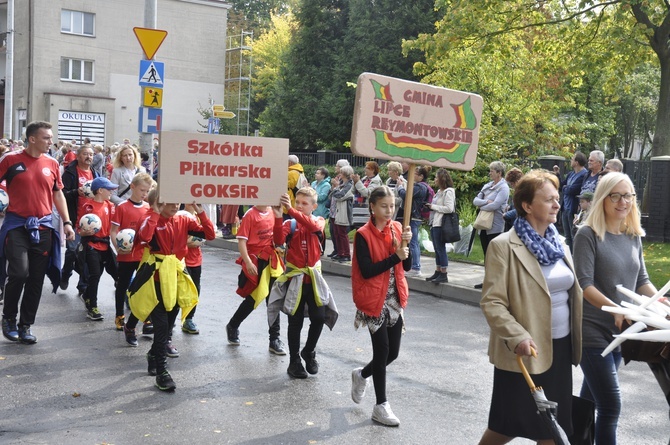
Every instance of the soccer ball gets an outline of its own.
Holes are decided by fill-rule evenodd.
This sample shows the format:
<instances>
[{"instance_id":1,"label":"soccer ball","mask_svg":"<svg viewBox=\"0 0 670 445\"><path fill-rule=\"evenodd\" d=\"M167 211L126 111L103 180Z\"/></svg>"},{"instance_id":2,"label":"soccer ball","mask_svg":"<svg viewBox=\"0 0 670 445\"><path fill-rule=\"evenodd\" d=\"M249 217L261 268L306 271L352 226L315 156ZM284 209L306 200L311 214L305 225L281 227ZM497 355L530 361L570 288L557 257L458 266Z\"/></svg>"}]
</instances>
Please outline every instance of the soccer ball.
<instances>
[{"instance_id":1,"label":"soccer ball","mask_svg":"<svg viewBox=\"0 0 670 445\"><path fill-rule=\"evenodd\" d=\"M79 221L79 226L80 230L88 231L92 231L97 234L102 228L102 222L99 216L95 214L89 213L82 216Z\"/></svg>"},{"instance_id":2,"label":"soccer ball","mask_svg":"<svg viewBox=\"0 0 670 445\"><path fill-rule=\"evenodd\" d=\"M117 233L115 240L115 244L117 251L122 252L128 252L132 251L135 234L135 230L127 228L122 230Z\"/></svg>"},{"instance_id":3,"label":"soccer ball","mask_svg":"<svg viewBox=\"0 0 670 445\"><path fill-rule=\"evenodd\" d=\"M187 239L187 242L190 244L198 247L203 245L205 241L203 238L197 237L190 235L189 235Z\"/></svg>"},{"instance_id":4,"label":"soccer ball","mask_svg":"<svg viewBox=\"0 0 670 445\"><path fill-rule=\"evenodd\" d=\"M9 197L7 193L4 189L0 189L0 212L4 212L7 208L9 204Z\"/></svg>"},{"instance_id":5,"label":"soccer ball","mask_svg":"<svg viewBox=\"0 0 670 445\"><path fill-rule=\"evenodd\" d=\"M87 181L82 185L82 189L85 197L92 199L95 197L95 196L91 188L92 181Z\"/></svg>"}]
</instances>

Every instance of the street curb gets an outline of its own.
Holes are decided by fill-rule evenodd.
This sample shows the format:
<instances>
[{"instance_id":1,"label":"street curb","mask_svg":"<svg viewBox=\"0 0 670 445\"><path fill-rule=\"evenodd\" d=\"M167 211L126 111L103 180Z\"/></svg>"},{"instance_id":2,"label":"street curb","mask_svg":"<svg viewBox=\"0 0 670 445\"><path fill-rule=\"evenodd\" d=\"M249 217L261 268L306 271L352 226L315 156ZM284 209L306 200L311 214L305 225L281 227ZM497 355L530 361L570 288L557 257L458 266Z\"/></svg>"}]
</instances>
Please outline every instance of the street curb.
<instances>
[{"instance_id":1,"label":"street curb","mask_svg":"<svg viewBox=\"0 0 670 445\"><path fill-rule=\"evenodd\" d=\"M449 283L441 283L437 284L430 282L426 282L424 278L407 277L408 284L410 290L424 293L432 295L438 298L470 305L478 306L481 299L481 291L470 287ZM351 277L351 264L334 261L326 257L321 260L323 273L347 277ZM229 250L238 251L237 240L231 238L230 240L217 237L216 239L206 242L207 246Z\"/></svg>"}]
</instances>

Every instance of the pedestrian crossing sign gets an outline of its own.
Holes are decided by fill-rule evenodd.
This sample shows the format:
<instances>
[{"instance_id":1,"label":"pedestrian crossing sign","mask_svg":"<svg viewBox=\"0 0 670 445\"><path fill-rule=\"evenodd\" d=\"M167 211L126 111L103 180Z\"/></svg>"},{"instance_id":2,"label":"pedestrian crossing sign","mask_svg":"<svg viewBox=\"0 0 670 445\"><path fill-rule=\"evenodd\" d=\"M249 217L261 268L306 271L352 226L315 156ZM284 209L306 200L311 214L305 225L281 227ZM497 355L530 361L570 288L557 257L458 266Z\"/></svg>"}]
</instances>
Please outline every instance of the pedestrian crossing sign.
<instances>
[{"instance_id":1,"label":"pedestrian crossing sign","mask_svg":"<svg viewBox=\"0 0 670 445\"><path fill-rule=\"evenodd\" d=\"M164 69L164 63L150 60L140 60L140 64L139 85L146 87L156 87L161 88L163 87Z\"/></svg>"},{"instance_id":2,"label":"pedestrian crossing sign","mask_svg":"<svg viewBox=\"0 0 670 445\"><path fill-rule=\"evenodd\" d=\"M141 89L143 89L143 107L162 108L163 88L145 87Z\"/></svg>"}]
</instances>

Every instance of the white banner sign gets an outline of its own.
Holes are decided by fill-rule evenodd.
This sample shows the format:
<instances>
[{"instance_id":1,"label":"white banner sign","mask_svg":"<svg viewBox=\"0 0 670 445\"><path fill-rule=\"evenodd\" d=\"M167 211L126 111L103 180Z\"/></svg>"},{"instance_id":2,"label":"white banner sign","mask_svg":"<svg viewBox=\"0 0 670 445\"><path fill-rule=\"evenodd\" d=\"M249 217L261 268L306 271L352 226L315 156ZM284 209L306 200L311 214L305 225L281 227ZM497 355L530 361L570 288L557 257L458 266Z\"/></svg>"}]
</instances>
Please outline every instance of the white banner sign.
<instances>
[{"instance_id":1,"label":"white banner sign","mask_svg":"<svg viewBox=\"0 0 670 445\"><path fill-rule=\"evenodd\" d=\"M289 139L267 138L162 131L160 135L159 180L160 198L162 202L229 204L250 205L278 205L281 194L287 192Z\"/></svg>"}]
</instances>

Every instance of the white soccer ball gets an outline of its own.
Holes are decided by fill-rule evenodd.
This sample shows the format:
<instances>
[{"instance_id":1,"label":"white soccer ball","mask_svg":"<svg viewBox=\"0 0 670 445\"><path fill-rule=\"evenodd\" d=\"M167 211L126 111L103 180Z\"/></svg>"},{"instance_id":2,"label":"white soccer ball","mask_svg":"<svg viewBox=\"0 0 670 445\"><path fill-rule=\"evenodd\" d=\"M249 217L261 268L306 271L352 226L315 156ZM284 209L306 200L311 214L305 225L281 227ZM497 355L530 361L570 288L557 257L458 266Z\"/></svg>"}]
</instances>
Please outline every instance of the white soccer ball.
<instances>
[{"instance_id":1,"label":"white soccer ball","mask_svg":"<svg viewBox=\"0 0 670 445\"><path fill-rule=\"evenodd\" d=\"M190 244L192 246L202 246L205 242L206 241L202 238L189 235L187 239L188 244Z\"/></svg>"},{"instance_id":2,"label":"white soccer ball","mask_svg":"<svg viewBox=\"0 0 670 445\"><path fill-rule=\"evenodd\" d=\"M102 228L102 222L99 216L95 214L90 213L82 216L79 221L79 226L80 230L87 231L91 231L91 230L95 233L99 232Z\"/></svg>"},{"instance_id":3,"label":"white soccer ball","mask_svg":"<svg viewBox=\"0 0 670 445\"><path fill-rule=\"evenodd\" d=\"M0 189L0 212L4 212L7 208L9 204L9 197L7 193L4 189Z\"/></svg>"},{"instance_id":4,"label":"white soccer ball","mask_svg":"<svg viewBox=\"0 0 670 445\"><path fill-rule=\"evenodd\" d=\"M93 199L95 196L91 188L92 181L86 181L82 186L82 190L84 194L84 196L88 198Z\"/></svg>"},{"instance_id":5,"label":"white soccer ball","mask_svg":"<svg viewBox=\"0 0 670 445\"><path fill-rule=\"evenodd\" d=\"M115 244L117 251L122 252L128 252L132 251L135 234L135 230L127 228L118 232L115 239Z\"/></svg>"}]
</instances>

